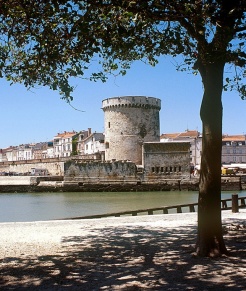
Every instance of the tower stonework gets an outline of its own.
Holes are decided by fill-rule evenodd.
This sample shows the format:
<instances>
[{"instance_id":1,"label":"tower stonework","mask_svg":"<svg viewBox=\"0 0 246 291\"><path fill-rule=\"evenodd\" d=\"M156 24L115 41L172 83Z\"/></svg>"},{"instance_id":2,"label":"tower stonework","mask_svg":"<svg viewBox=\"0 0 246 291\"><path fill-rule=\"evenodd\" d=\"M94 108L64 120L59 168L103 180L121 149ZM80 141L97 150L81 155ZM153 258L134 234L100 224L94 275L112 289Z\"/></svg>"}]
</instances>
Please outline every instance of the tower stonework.
<instances>
[{"instance_id":1,"label":"tower stonework","mask_svg":"<svg viewBox=\"0 0 246 291\"><path fill-rule=\"evenodd\" d=\"M160 131L159 112L161 108L161 100L157 98L141 96L124 96L122 97L115 97L106 99L102 101L102 108L104 112L105 142L105 160L129 160L138 165L142 165L142 146L144 142L160 142Z\"/></svg>"}]
</instances>

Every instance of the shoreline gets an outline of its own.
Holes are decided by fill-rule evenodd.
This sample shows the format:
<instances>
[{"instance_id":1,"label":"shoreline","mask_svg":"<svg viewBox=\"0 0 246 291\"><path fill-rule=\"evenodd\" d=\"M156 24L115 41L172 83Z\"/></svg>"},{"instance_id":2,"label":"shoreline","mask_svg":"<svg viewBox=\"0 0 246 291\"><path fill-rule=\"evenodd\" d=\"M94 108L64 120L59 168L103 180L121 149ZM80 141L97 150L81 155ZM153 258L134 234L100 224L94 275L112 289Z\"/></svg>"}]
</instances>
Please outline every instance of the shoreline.
<instances>
[{"instance_id":1,"label":"shoreline","mask_svg":"<svg viewBox=\"0 0 246 291\"><path fill-rule=\"evenodd\" d=\"M93 177L82 179L67 180L66 177L60 176L0 176L0 193L10 193L14 192L18 193L29 192L138 192L142 191L146 192L151 191L199 191L199 177L190 175L186 176L164 178L160 175L159 177L154 177L151 179L146 180L142 179L120 179L117 177L114 179L110 178L102 180L99 178ZM233 175L221 175L221 191L235 191L246 190L246 175L237 176Z\"/></svg>"}]
</instances>

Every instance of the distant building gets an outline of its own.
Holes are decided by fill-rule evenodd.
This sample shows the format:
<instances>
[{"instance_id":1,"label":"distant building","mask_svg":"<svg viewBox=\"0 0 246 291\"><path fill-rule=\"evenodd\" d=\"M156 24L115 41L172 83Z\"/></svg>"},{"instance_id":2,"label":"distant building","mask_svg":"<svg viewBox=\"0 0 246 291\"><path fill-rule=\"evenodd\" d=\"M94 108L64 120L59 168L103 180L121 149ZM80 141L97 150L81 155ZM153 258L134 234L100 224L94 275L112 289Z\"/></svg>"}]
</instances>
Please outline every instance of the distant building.
<instances>
[{"instance_id":1,"label":"distant building","mask_svg":"<svg viewBox=\"0 0 246 291\"><path fill-rule=\"evenodd\" d=\"M83 130L78 133L77 144L77 154L80 155L84 155L85 153L85 143L84 145L86 138L87 140L87 137L91 135L91 128L88 128L88 130Z\"/></svg>"},{"instance_id":2,"label":"distant building","mask_svg":"<svg viewBox=\"0 0 246 291\"><path fill-rule=\"evenodd\" d=\"M72 152L72 141L74 137L78 135L78 133L74 131L70 132L63 131L65 132L63 133L59 133L55 136L53 140L54 152L54 157L67 157L71 156Z\"/></svg>"},{"instance_id":3,"label":"distant building","mask_svg":"<svg viewBox=\"0 0 246 291\"><path fill-rule=\"evenodd\" d=\"M194 130L186 130L185 132L177 133L166 133L161 135L160 140L162 142L178 142L176 141L183 142L189 142L190 144L190 163L194 165L200 165L201 161L202 143L202 136L198 131Z\"/></svg>"},{"instance_id":4,"label":"distant building","mask_svg":"<svg viewBox=\"0 0 246 291\"><path fill-rule=\"evenodd\" d=\"M33 145L34 144L21 144L23 145L19 145L16 150L17 150L17 159L18 161L25 160L29 160L33 159L32 149Z\"/></svg>"},{"instance_id":5,"label":"distant building","mask_svg":"<svg viewBox=\"0 0 246 291\"><path fill-rule=\"evenodd\" d=\"M32 149L33 155L33 159L41 159L46 158L46 154L44 154L47 149L48 145L47 142L40 142L33 145Z\"/></svg>"},{"instance_id":6,"label":"distant building","mask_svg":"<svg viewBox=\"0 0 246 291\"><path fill-rule=\"evenodd\" d=\"M17 161L18 159L18 147L12 146L9 147L5 149L3 149L2 154L3 152L2 161Z\"/></svg>"},{"instance_id":7,"label":"distant building","mask_svg":"<svg viewBox=\"0 0 246 291\"><path fill-rule=\"evenodd\" d=\"M246 140L245 135L224 135L222 139L222 164L239 163L246 163Z\"/></svg>"},{"instance_id":8,"label":"distant building","mask_svg":"<svg viewBox=\"0 0 246 291\"><path fill-rule=\"evenodd\" d=\"M47 149L43 151L42 155L44 159L45 158L54 158L54 152L53 141L49 141L48 143L47 141Z\"/></svg>"},{"instance_id":9,"label":"distant building","mask_svg":"<svg viewBox=\"0 0 246 291\"><path fill-rule=\"evenodd\" d=\"M104 134L102 133L93 133L87 137L84 141L84 154L105 153Z\"/></svg>"}]
</instances>

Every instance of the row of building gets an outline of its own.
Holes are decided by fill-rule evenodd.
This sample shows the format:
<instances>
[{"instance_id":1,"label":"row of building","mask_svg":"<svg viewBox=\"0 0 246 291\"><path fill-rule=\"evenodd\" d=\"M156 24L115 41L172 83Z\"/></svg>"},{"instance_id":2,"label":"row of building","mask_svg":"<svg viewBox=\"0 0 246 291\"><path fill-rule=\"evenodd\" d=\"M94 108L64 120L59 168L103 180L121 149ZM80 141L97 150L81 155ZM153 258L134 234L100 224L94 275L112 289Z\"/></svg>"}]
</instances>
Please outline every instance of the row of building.
<instances>
[{"instance_id":1,"label":"row of building","mask_svg":"<svg viewBox=\"0 0 246 291\"><path fill-rule=\"evenodd\" d=\"M7 148L0 149L0 162L9 161L19 161L37 159L49 159L63 157L68 157L74 155L86 155L96 153L102 153L104 150L104 137L103 133L92 133L90 128L87 130L83 130L79 132L74 131L68 132L58 133L51 141L47 142L31 143L23 144L16 146L11 146Z\"/></svg>"},{"instance_id":2,"label":"row of building","mask_svg":"<svg viewBox=\"0 0 246 291\"><path fill-rule=\"evenodd\" d=\"M236 163L240 164L242 163L246 163L246 135L226 135L224 134L222 138L222 164L229 164ZM202 136L199 132L195 130L191 131L192 130L186 130L185 132L177 133L166 134L162 134L160 140L162 142L186 141L190 142L190 156L191 164L196 165L200 165L201 161L202 145Z\"/></svg>"},{"instance_id":3,"label":"row of building","mask_svg":"<svg viewBox=\"0 0 246 291\"><path fill-rule=\"evenodd\" d=\"M73 156L84 156L94 154L98 154L104 156L106 146L104 133L92 132L91 128L78 132L75 131L59 133L49 142L41 142L37 143L23 144L16 146L11 146L0 150L0 162L11 161L19 161L37 159L48 159ZM246 163L246 135L224 135L222 141L222 164L241 163ZM190 142L190 163L193 165L200 165L202 148L202 135L197 130L187 130L180 133L165 133L160 136L160 142Z\"/></svg>"}]
</instances>

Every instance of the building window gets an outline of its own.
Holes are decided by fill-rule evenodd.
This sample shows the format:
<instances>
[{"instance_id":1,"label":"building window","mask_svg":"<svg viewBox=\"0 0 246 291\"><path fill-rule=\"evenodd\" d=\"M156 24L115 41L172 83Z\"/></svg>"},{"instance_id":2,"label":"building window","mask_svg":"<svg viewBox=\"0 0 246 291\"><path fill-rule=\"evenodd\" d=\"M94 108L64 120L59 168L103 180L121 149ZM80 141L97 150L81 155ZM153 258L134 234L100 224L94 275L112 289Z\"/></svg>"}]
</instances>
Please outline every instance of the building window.
<instances>
[{"instance_id":1,"label":"building window","mask_svg":"<svg viewBox=\"0 0 246 291\"><path fill-rule=\"evenodd\" d=\"M152 167L152 173L156 172L155 171L155 167Z\"/></svg>"},{"instance_id":2,"label":"building window","mask_svg":"<svg viewBox=\"0 0 246 291\"><path fill-rule=\"evenodd\" d=\"M108 149L109 147L109 143L107 141L105 144L105 148Z\"/></svg>"},{"instance_id":3,"label":"building window","mask_svg":"<svg viewBox=\"0 0 246 291\"><path fill-rule=\"evenodd\" d=\"M164 167L161 167L161 171L163 174L164 170Z\"/></svg>"},{"instance_id":4,"label":"building window","mask_svg":"<svg viewBox=\"0 0 246 291\"><path fill-rule=\"evenodd\" d=\"M108 122L108 128L110 128L110 122Z\"/></svg>"}]
</instances>

